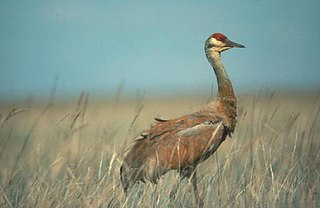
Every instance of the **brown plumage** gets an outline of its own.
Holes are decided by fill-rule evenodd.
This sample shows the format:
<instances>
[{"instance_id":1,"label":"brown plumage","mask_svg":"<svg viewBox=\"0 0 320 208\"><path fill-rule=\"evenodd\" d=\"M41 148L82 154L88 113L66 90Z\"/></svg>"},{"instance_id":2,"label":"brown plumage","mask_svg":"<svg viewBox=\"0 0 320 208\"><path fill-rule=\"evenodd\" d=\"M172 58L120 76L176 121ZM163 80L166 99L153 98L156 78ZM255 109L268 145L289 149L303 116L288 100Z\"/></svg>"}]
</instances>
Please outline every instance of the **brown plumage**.
<instances>
[{"instance_id":1,"label":"brown plumage","mask_svg":"<svg viewBox=\"0 0 320 208\"><path fill-rule=\"evenodd\" d=\"M120 170L120 175L123 188L127 196L129 188L137 182L141 182L150 181L155 184L159 178L170 170L178 170L181 176L181 180L185 178L190 178L193 186L195 198L198 205L202 207L203 203L198 194L196 176L196 168L198 164L205 160L215 152L228 135L231 136L235 128L237 112L237 104L232 85L230 80L221 62L220 53L234 47L243 48L244 46L231 41L225 36L219 33L215 33L208 38L205 43L205 51L209 62L212 66L216 75L218 84L218 94L210 103L198 111L175 119L165 120L156 118L154 123L149 130L143 132L126 155ZM170 195L174 197L180 183L177 183Z\"/></svg>"}]
</instances>

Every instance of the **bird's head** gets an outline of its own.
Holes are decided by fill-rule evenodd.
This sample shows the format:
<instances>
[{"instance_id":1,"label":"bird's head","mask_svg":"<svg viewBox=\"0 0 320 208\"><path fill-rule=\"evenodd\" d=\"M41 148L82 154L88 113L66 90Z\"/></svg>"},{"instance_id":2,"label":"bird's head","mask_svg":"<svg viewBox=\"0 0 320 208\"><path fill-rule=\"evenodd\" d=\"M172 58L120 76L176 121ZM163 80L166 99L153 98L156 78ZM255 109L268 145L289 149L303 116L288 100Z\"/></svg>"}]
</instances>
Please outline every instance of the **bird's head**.
<instances>
[{"instance_id":1,"label":"bird's head","mask_svg":"<svg viewBox=\"0 0 320 208\"><path fill-rule=\"evenodd\" d=\"M226 50L230 49L234 47L240 48L244 48L246 47L242 45L229 40L226 36L220 33L214 33L206 40L205 44L205 48L207 51L211 51L222 52Z\"/></svg>"}]
</instances>

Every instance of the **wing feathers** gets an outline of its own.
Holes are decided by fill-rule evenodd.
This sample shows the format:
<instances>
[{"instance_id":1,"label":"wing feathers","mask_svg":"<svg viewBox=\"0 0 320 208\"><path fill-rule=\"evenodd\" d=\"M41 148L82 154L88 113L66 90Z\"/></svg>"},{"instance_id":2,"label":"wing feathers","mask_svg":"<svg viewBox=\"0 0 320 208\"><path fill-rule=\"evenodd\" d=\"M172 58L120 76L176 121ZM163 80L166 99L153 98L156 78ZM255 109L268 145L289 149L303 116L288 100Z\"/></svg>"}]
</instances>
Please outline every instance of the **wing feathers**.
<instances>
[{"instance_id":1,"label":"wing feathers","mask_svg":"<svg viewBox=\"0 0 320 208\"><path fill-rule=\"evenodd\" d=\"M188 115L175 119L170 120L166 120L158 118L155 118L156 124L152 125L150 129L141 133L142 139L154 139L160 137L170 137L176 134L179 135L186 134L195 134L209 126L213 127L214 126L221 121L220 117L214 115L207 112L196 112L196 113Z\"/></svg>"},{"instance_id":2,"label":"wing feathers","mask_svg":"<svg viewBox=\"0 0 320 208\"><path fill-rule=\"evenodd\" d=\"M207 130L209 126L211 130L211 128L216 128L218 124L216 123L214 123L206 121L206 122L199 124L196 125L189 128L184 129L178 132L177 135L178 136L184 136L195 135L199 133L200 131Z\"/></svg>"},{"instance_id":3,"label":"wing feathers","mask_svg":"<svg viewBox=\"0 0 320 208\"><path fill-rule=\"evenodd\" d=\"M160 122L165 122L169 121L169 120L158 118L154 118L155 121Z\"/></svg>"}]
</instances>

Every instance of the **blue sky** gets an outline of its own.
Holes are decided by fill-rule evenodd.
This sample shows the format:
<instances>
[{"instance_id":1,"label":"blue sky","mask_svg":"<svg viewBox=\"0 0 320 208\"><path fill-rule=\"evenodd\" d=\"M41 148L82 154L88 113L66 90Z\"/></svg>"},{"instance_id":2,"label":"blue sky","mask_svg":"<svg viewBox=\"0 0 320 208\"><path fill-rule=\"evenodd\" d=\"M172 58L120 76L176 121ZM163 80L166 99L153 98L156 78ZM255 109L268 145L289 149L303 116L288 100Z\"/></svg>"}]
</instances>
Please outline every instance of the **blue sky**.
<instances>
[{"instance_id":1,"label":"blue sky","mask_svg":"<svg viewBox=\"0 0 320 208\"><path fill-rule=\"evenodd\" d=\"M150 95L194 91L210 92L213 83L216 90L214 75L204 55L203 46L205 40L212 32L222 32L234 41L245 45L247 49L233 49L222 54L223 61L237 91L268 89L320 89L320 0L300 0L282 1L276 0L226 1L199 1L193 0L169 1L131 0L123 1L117 0L77 1L47 1L43 0L23 1L1 0L0 7L0 98L21 98L29 95L40 96L49 95L55 78L57 81L57 96L78 95L83 89L94 95L107 96L113 94L121 82L125 93L134 93L138 90L143 91Z\"/></svg>"}]
</instances>

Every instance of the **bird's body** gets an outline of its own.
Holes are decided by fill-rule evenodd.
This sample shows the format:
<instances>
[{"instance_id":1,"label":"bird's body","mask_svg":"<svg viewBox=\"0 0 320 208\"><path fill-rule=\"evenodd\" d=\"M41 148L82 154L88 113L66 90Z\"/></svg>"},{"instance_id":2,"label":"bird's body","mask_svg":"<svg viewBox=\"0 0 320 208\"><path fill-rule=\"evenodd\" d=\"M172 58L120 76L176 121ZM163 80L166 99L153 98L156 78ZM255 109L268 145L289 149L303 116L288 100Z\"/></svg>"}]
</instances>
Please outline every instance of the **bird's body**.
<instances>
[{"instance_id":1,"label":"bird's body","mask_svg":"<svg viewBox=\"0 0 320 208\"><path fill-rule=\"evenodd\" d=\"M221 62L220 53L223 51L233 47L245 47L241 45L231 42L223 35L219 33L215 33L206 40L205 49L206 55L216 74L218 85L218 95L207 105L198 111L175 119L167 120L157 119L150 129L143 132L126 155L120 170L122 184L126 193L131 186L139 181L149 181L156 183L159 178L170 170L178 170L182 179L186 177L191 178L194 189L196 201L200 206L202 203L198 194L196 182L196 168L198 164L205 160L215 152L228 135L231 136L234 130L236 122L237 104L231 82ZM176 191L177 187L175 187L171 194L174 195Z\"/></svg>"}]
</instances>

